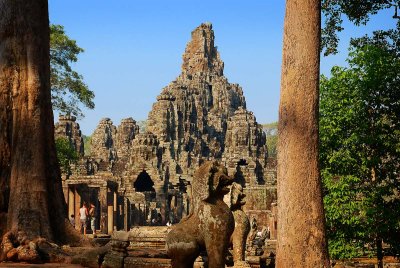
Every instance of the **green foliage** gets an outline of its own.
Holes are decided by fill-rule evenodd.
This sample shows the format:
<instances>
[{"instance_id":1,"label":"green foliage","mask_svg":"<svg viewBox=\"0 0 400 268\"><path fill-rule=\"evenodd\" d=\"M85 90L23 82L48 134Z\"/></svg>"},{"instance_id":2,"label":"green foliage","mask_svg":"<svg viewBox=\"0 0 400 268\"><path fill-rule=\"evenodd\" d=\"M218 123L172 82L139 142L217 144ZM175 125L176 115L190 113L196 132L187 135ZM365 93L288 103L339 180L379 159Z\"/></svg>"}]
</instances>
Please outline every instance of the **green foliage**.
<instances>
[{"instance_id":1,"label":"green foliage","mask_svg":"<svg viewBox=\"0 0 400 268\"><path fill-rule=\"evenodd\" d=\"M85 156L89 156L91 153L91 143L92 137L90 136L83 135L84 149L84 154Z\"/></svg>"},{"instance_id":2,"label":"green foliage","mask_svg":"<svg viewBox=\"0 0 400 268\"><path fill-rule=\"evenodd\" d=\"M277 130L278 126L278 122L271 122L273 123L264 124L262 125L263 129L266 134L266 142L268 150L268 155L271 157L276 157L277 155L277 145L278 135Z\"/></svg>"},{"instance_id":3,"label":"green foliage","mask_svg":"<svg viewBox=\"0 0 400 268\"><path fill-rule=\"evenodd\" d=\"M370 16L375 14L381 10L391 8L394 10L394 5L399 5L399 0L326 0L322 0L322 10L325 20L325 26L322 30L322 46L325 50L324 54L326 55L338 53L337 48L339 40L337 33L343 30L342 24L343 22L343 15L345 15L349 20L351 22L358 26L367 24L370 18ZM400 29L398 26L397 29Z\"/></svg>"},{"instance_id":4,"label":"green foliage","mask_svg":"<svg viewBox=\"0 0 400 268\"><path fill-rule=\"evenodd\" d=\"M322 175L325 188L325 193L324 202L327 221L327 225L329 245L329 251L332 258L341 259L356 257L362 255L364 237L367 231L363 224L365 217L364 211L365 207L362 188L360 186L360 179L351 175L345 176L336 176L325 170Z\"/></svg>"},{"instance_id":5,"label":"green foliage","mask_svg":"<svg viewBox=\"0 0 400 268\"><path fill-rule=\"evenodd\" d=\"M84 117L79 105L83 104L86 108L93 109L95 105L93 101L94 94L83 81L83 78L80 74L73 70L70 64L77 62L78 58L76 57L84 50L77 45L76 41L71 39L65 34L64 27L60 25L50 25L50 49L51 87L53 108L64 114L74 115L78 117Z\"/></svg>"},{"instance_id":6,"label":"green foliage","mask_svg":"<svg viewBox=\"0 0 400 268\"><path fill-rule=\"evenodd\" d=\"M57 156L60 167L63 173L68 174L70 174L71 170L70 165L77 162L79 158L79 157L73 146L67 138L57 138L55 141Z\"/></svg>"},{"instance_id":7,"label":"green foliage","mask_svg":"<svg viewBox=\"0 0 400 268\"><path fill-rule=\"evenodd\" d=\"M349 68L333 67L331 71L331 78L321 76L320 97L320 153L321 173L324 185L324 200L327 222L327 233L329 240L329 250L333 258L347 258L361 255L364 251L375 248L377 240L382 239L391 247L392 252L399 252L400 224L400 198L399 194L400 184L399 180L400 164L400 101L400 77L398 73L400 66L400 60L392 50L381 42L379 46L370 43L351 48L348 61Z\"/></svg>"},{"instance_id":8,"label":"green foliage","mask_svg":"<svg viewBox=\"0 0 400 268\"><path fill-rule=\"evenodd\" d=\"M268 156L273 157L277 157L277 147L278 135L276 134L274 135L267 135L266 138L266 142L268 150Z\"/></svg>"},{"instance_id":9,"label":"green foliage","mask_svg":"<svg viewBox=\"0 0 400 268\"><path fill-rule=\"evenodd\" d=\"M387 51L388 52L393 53L394 56L399 57L400 55L400 21L398 21L396 29L392 29L384 31L382 30L374 31L371 37L366 35L360 38L351 39L351 45L355 47L359 47L360 48L366 45L369 45L379 47Z\"/></svg>"}]
</instances>

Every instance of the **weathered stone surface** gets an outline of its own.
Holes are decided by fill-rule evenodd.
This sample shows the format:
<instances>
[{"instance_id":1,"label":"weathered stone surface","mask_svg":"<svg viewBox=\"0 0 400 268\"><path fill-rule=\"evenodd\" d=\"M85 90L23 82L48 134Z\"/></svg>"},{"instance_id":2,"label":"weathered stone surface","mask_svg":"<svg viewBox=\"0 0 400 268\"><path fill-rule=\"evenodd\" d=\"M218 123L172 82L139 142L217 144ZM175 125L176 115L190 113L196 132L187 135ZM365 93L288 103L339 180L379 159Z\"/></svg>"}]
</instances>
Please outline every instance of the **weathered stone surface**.
<instances>
[{"instance_id":1,"label":"weathered stone surface","mask_svg":"<svg viewBox=\"0 0 400 268\"><path fill-rule=\"evenodd\" d=\"M114 148L114 138L116 135L116 128L110 118L103 118L100 122L98 126L92 135L91 148L91 156L96 159L103 160L101 161L108 162L116 159L116 151Z\"/></svg>"},{"instance_id":2,"label":"weathered stone surface","mask_svg":"<svg viewBox=\"0 0 400 268\"><path fill-rule=\"evenodd\" d=\"M118 231L113 233L110 244L111 248L104 257L104 260L102 264L102 267L107 268L115 268L124 267L124 259L128 256L127 249L128 245L129 247L129 232L124 232Z\"/></svg>"},{"instance_id":3,"label":"weathered stone surface","mask_svg":"<svg viewBox=\"0 0 400 268\"><path fill-rule=\"evenodd\" d=\"M71 263L74 264L80 264L85 267L98 268L102 264L104 257L111 249L111 245L106 245L106 246L90 249L87 250L82 253L77 255L73 257Z\"/></svg>"},{"instance_id":4,"label":"weathered stone surface","mask_svg":"<svg viewBox=\"0 0 400 268\"><path fill-rule=\"evenodd\" d=\"M230 168L230 173L235 174L235 181L239 182L243 187L248 186L266 185L266 179L264 175L267 163L267 156L266 137L261 125L258 124L254 115L242 107L239 107L227 121L227 128L225 142L225 149L223 155L223 159ZM238 166L239 161L243 163L242 165Z\"/></svg>"},{"instance_id":5,"label":"weathered stone surface","mask_svg":"<svg viewBox=\"0 0 400 268\"><path fill-rule=\"evenodd\" d=\"M228 177L226 168L216 162L210 161L206 161L196 172L193 179L193 208L192 213L178 224L173 226L167 237L167 253L171 258L172 267L192 267L201 250L206 250L208 257L208 266L214 268L220 268L225 267L225 256L234 227L234 221L232 213L223 200L224 195L229 192L228 186L233 182L232 178Z\"/></svg>"},{"instance_id":6,"label":"weathered stone surface","mask_svg":"<svg viewBox=\"0 0 400 268\"><path fill-rule=\"evenodd\" d=\"M117 128L115 140L115 145L117 153L118 158L122 160L126 159L129 156L130 152L130 146L132 141L139 132L139 127L136 123L136 121L131 118L125 118L127 119L122 119L120 124Z\"/></svg>"},{"instance_id":7,"label":"weathered stone surface","mask_svg":"<svg viewBox=\"0 0 400 268\"><path fill-rule=\"evenodd\" d=\"M227 167L229 174L242 186L247 198L243 210L249 215L258 219L260 223L270 215L271 203L276 201L276 168L267 157L266 138L253 113L247 110L242 88L236 84L229 83L223 72L224 65L214 43L214 34L211 24L202 24L192 32L192 38L188 44L183 55L182 70L178 77L163 89L148 116L146 132L140 134L137 124L132 118L124 119L117 128L110 119L102 119L92 136L91 157L82 159L70 177L64 182L65 192L72 191L67 189L68 184L81 198L89 202L88 197L102 187L103 194L97 194L102 207L100 217L104 227L107 223L109 227L106 232L111 233L113 228L129 230L134 225L164 225L168 222L175 223L189 214L194 202L190 200L194 172L201 164L208 160L217 160ZM111 191L117 195L112 196Z\"/></svg>"},{"instance_id":8,"label":"weathered stone surface","mask_svg":"<svg viewBox=\"0 0 400 268\"><path fill-rule=\"evenodd\" d=\"M216 47L214 45L214 36L211 23L203 23L192 32L192 40L188 44L184 53L183 57L182 72L187 75L194 75L204 73L210 73L214 74L218 76L222 76L223 74L224 63L222 61Z\"/></svg>"},{"instance_id":9,"label":"weathered stone surface","mask_svg":"<svg viewBox=\"0 0 400 268\"><path fill-rule=\"evenodd\" d=\"M245 260L246 241L250 230L250 223L248 217L242 209L242 207L245 203L244 199L246 194L243 194L243 189L241 185L237 183L233 183L231 189L231 208L234 218L235 224L235 228L232 237L233 251L233 255L234 267L250 267Z\"/></svg>"},{"instance_id":10,"label":"weathered stone surface","mask_svg":"<svg viewBox=\"0 0 400 268\"><path fill-rule=\"evenodd\" d=\"M129 243L127 242L111 242L111 244L112 250L109 252L104 256L104 260L101 267L108 268L115 268L124 267L124 260L127 255L126 251L126 247L127 247Z\"/></svg>"},{"instance_id":11,"label":"weathered stone surface","mask_svg":"<svg viewBox=\"0 0 400 268\"><path fill-rule=\"evenodd\" d=\"M55 138L60 138L58 137L66 138L68 139L75 150L78 154L78 155L83 156L84 154L84 144L79 124L76 121L76 117L74 116L61 115L59 116L59 120L55 125Z\"/></svg>"},{"instance_id":12,"label":"weathered stone surface","mask_svg":"<svg viewBox=\"0 0 400 268\"><path fill-rule=\"evenodd\" d=\"M224 144L228 118L233 116L235 110L246 105L242 90L238 84L230 84L223 75L223 63L220 59L219 54L214 44L214 35L211 24L203 24L192 32L192 39L187 46L183 57L182 72L177 79L164 88L149 114L147 129L158 137L162 146L166 149L163 158L175 163L176 169L171 171L172 183L178 183L176 174L193 174L194 170L198 168L202 161L212 158L221 158L225 148Z\"/></svg>"}]
</instances>

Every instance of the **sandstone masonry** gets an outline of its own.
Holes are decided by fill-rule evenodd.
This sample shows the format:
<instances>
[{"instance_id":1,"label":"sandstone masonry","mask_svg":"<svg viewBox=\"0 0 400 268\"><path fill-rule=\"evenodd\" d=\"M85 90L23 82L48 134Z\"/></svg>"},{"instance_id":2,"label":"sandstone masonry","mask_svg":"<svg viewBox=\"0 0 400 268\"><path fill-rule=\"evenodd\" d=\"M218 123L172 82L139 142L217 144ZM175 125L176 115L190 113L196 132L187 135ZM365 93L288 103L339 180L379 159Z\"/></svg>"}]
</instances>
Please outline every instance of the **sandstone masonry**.
<instances>
[{"instance_id":1,"label":"sandstone masonry","mask_svg":"<svg viewBox=\"0 0 400 268\"><path fill-rule=\"evenodd\" d=\"M228 169L229 175L234 176L236 182L242 185L246 197L246 204L243 209L250 217L269 225L272 234L276 222L274 202L276 198L276 178L275 163L268 159L265 134L252 112L247 110L242 88L237 84L229 83L223 73L224 65L214 44L214 34L211 23L198 26L191 34L191 41L187 44L184 54L181 74L161 91L148 116L146 133L140 133L136 121L131 118L123 119L118 127L108 118L102 119L92 136L91 147L91 155L83 157L75 167L72 175L64 179L64 191L69 207L69 213L73 214L83 201L94 202L101 216L97 219L96 228L109 233L114 229L129 229L133 226L144 225L163 225L167 222L177 222L191 210L191 184L194 172L205 160L219 159ZM56 127L58 136L67 136L81 151L82 141L76 135L79 126L72 117L60 117L60 121Z\"/></svg>"}]
</instances>

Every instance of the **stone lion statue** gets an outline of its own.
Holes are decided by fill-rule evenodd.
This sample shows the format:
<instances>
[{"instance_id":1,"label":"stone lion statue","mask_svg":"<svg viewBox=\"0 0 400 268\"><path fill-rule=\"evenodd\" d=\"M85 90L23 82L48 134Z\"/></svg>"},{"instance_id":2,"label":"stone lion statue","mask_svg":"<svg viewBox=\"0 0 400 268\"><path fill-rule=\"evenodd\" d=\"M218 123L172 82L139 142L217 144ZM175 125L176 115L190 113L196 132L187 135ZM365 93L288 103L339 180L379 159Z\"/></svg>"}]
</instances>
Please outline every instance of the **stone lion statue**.
<instances>
[{"instance_id":1,"label":"stone lion statue","mask_svg":"<svg viewBox=\"0 0 400 268\"><path fill-rule=\"evenodd\" d=\"M250 229L250 223L248 218L242 208L245 203L244 199L246 195L243 193L243 189L241 185L235 182L231 186L231 209L233 213L235 224L235 228L232 237L233 251L233 255L234 267L251 267L245 260L245 256L246 242Z\"/></svg>"},{"instance_id":2,"label":"stone lion statue","mask_svg":"<svg viewBox=\"0 0 400 268\"><path fill-rule=\"evenodd\" d=\"M229 207L224 203L223 198L225 194L229 193L229 185L233 183L233 179L227 175L227 169L216 161L207 161L195 172L192 184L192 202L193 208L189 216L173 227L167 237L166 242L167 252L172 260L172 268L191 268L202 250L207 250L209 268L225 268L225 257L234 228L234 220L233 215Z\"/></svg>"}]
</instances>

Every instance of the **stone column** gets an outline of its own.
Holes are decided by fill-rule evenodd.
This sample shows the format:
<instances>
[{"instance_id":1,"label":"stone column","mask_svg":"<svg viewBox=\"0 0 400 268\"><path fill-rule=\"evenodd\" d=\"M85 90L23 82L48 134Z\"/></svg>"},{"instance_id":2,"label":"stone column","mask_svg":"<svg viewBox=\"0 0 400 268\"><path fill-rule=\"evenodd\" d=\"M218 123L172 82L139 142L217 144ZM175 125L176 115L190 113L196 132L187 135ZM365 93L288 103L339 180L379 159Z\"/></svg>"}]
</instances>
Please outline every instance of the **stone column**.
<instances>
[{"instance_id":1,"label":"stone column","mask_svg":"<svg viewBox=\"0 0 400 268\"><path fill-rule=\"evenodd\" d=\"M72 213L73 214L75 215L75 225L77 225L78 221L78 216L79 215L75 214L75 199L74 186L68 186L68 198L65 200L67 200L68 208L68 217L70 217Z\"/></svg>"},{"instance_id":2,"label":"stone column","mask_svg":"<svg viewBox=\"0 0 400 268\"><path fill-rule=\"evenodd\" d=\"M67 204L69 203L69 188L68 184L64 183L66 184L62 186L64 187L62 187L63 189L64 198Z\"/></svg>"},{"instance_id":3,"label":"stone column","mask_svg":"<svg viewBox=\"0 0 400 268\"><path fill-rule=\"evenodd\" d=\"M183 216L183 215L185 208L183 202L183 198L182 194L178 194L176 197L176 200L177 206L174 208L175 220L180 220Z\"/></svg>"},{"instance_id":4,"label":"stone column","mask_svg":"<svg viewBox=\"0 0 400 268\"><path fill-rule=\"evenodd\" d=\"M115 191L113 191L113 229L117 230L118 222L118 218L117 209L118 205L117 200L117 192Z\"/></svg>"},{"instance_id":5,"label":"stone column","mask_svg":"<svg viewBox=\"0 0 400 268\"><path fill-rule=\"evenodd\" d=\"M131 222L132 226L137 225L138 225L139 219L138 221L139 216L138 218L139 212L139 207L137 203L135 203L131 206L130 211L131 209Z\"/></svg>"},{"instance_id":6,"label":"stone column","mask_svg":"<svg viewBox=\"0 0 400 268\"><path fill-rule=\"evenodd\" d=\"M114 206L113 202L114 200L114 196L112 190L109 188L107 188L107 228L108 234L112 234L113 230L114 222Z\"/></svg>"},{"instance_id":7,"label":"stone column","mask_svg":"<svg viewBox=\"0 0 400 268\"><path fill-rule=\"evenodd\" d=\"M271 205L272 223L270 227L270 239L277 239L277 203L272 203Z\"/></svg>"},{"instance_id":8,"label":"stone column","mask_svg":"<svg viewBox=\"0 0 400 268\"><path fill-rule=\"evenodd\" d=\"M188 197L187 193L183 193L182 196L182 218L188 215L188 203L187 201Z\"/></svg>"},{"instance_id":9,"label":"stone column","mask_svg":"<svg viewBox=\"0 0 400 268\"><path fill-rule=\"evenodd\" d=\"M129 214L130 203L128 199L126 198L124 198L123 210L124 222L124 230L127 231L129 230L130 226L130 212Z\"/></svg>"},{"instance_id":10,"label":"stone column","mask_svg":"<svg viewBox=\"0 0 400 268\"><path fill-rule=\"evenodd\" d=\"M74 200L75 214L77 221L78 224L75 225L75 228L79 230L81 229L80 219L79 215L79 211L81 203L81 197L77 190L77 189L79 185L74 185Z\"/></svg>"},{"instance_id":11,"label":"stone column","mask_svg":"<svg viewBox=\"0 0 400 268\"><path fill-rule=\"evenodd\" d=\"M107 188L106 186L104 187L100 187L99 197L100 203L100 228L102 233L104 234L108 233L107 224L108 219L107 212Z\"/></svg>"},{"instance_id":12,"label":"stone column","mask_svg":"<svg viewBox=\"0 0 400 268\"><path fill-rule=\"evenodd\" d=\"M164 191L164 188L162 184L158 185L154 185L154 187L156 191L156 199L157 203L160 207L160 213L162 217L162 223L160 224L164 225L166 221L166 202L167 196Z\"/></svg>"}]
</instances>

